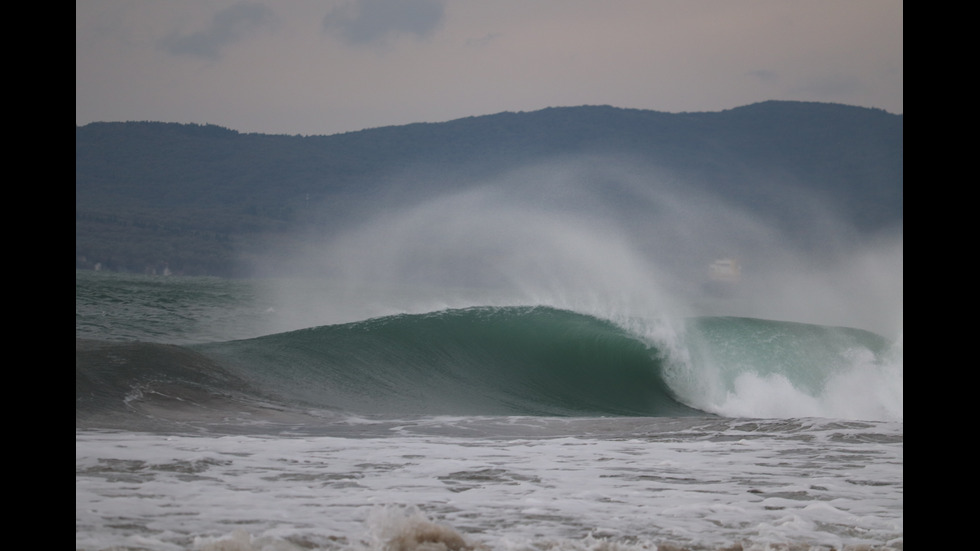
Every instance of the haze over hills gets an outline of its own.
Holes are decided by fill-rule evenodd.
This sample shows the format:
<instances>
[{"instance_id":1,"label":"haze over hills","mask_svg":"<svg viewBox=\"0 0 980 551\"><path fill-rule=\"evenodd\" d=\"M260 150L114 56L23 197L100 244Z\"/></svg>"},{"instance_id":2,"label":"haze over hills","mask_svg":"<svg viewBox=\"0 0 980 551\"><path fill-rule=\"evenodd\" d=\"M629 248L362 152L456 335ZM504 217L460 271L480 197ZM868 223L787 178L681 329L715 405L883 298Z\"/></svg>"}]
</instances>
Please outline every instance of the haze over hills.
<instances>
[{"instance_id":1,"label":"haze over hills","mask_svg":"<svg viewBox=\"0 0 980 551\"><path fill-rule=\"evenodd\" d=\"M400 237L466 202L459 198L480 195L479 214L496 213L503 226L514 212L578 213L569 227L582 220L606 220L595 227L629 226L640 248L675 256L701 248L692 263L738 247L734 242L711 248L738 233L722 228L705 233L706 221L732 217L768 229L741 241L759 250L769 238L818 255L885 232L901 232L903 213L903 117L885 111L834 104L771 101L719 112L671 113L597 106L570 107L472 117L441 123L420 123L325 136L244 134L217 126L152 122L94 123L76 128L76 268L195 275L243 276L285 274L310 265L287 262L305 244L330 242L354 228L374 227L413 216L414 223L393 233ZM474 247L469 254L507 255L505 239L488 248ZM671 240L673 247L661 247L657 240Z\"/></svg>"}]
</instances>

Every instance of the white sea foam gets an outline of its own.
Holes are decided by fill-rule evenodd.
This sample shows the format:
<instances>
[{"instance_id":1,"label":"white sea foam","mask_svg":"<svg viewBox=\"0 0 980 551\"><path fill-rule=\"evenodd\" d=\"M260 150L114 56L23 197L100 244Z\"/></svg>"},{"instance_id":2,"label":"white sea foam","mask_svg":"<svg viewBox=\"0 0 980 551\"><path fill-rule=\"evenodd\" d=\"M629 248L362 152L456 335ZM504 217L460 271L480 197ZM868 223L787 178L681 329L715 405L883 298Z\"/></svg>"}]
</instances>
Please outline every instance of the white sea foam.
<instances>
[{"instance_id":1,"label":"white sea foam","mask_svg":"<svg viewBox=\"0 0 980 551\"><path fill-rule=\"evenodd\" d=\"M781 543L805 544L824 549L861 545L901 549L903 531L902 424L704 420L686 422L643 419L552 420L528 419L530 425L547 423L580 436L479 438L424 435L435 432L472 432L474 419L433 418L402 423L399 434L371 438L162 436L128 433L76 432L76 549L93 550L129 546L145 549L413 549L389 545L394 538L410 541L412 532L435 548L438 537L486 549L652 549L669 544L693 548L720 548L742 541L747 547Z\"/></svg>"},{"instance_id":2,"label":"white sea foam","mask_svg":"<svg viewBox=\"0 0 980 551\"><path fill-rule=\"evenodd\" d=\"M838 371L831 373L823 386L816 392L794 384L782 373L761 374L753 372L743 372L736 377L731 388L724 384L718 371L702 364L690 377L698 379L696 383L680 381L677 389L686 402L700 409L728 417L783 418L815 417L860 420L903 421L903 354L901 345L897 344L880 358L867 349L855 349L848 351L844 364Z\"/></svg>"}]
</instances>

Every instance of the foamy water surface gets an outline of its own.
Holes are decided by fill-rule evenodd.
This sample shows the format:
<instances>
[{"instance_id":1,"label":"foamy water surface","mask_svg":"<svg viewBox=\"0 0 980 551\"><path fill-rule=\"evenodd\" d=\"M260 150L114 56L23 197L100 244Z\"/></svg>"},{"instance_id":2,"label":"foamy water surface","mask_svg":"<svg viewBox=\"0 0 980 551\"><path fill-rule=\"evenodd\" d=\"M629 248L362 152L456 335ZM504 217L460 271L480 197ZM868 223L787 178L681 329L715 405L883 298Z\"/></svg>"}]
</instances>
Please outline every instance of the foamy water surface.
<instances>
[{"instance_id":1,"label":"foamy water surface","mask_svg":"<svg viewBox=\"0 0 980 551\"><path fill-rule=\"evenodd\" d=\"M334 433L266 436L169 435L76 430L76 549L277 549L672 549L770 548L835 549L903 549L903 423L818 420L634 419L511 418L433 418L380 422L354 419L336 426Z\"/></svg>"}]
</instances>

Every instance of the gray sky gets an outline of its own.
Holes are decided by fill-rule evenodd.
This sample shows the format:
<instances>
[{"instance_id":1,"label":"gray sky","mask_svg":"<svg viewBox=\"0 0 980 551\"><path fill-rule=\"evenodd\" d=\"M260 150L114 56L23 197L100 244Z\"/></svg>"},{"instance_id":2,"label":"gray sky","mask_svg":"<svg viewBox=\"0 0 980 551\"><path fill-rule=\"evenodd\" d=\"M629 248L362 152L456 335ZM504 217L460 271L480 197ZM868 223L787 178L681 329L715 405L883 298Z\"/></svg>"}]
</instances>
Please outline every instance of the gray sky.
<instances>
[{"instance_id":1,"label":"gray sky","mask_svg":"<svg viewBox=\"0 0 980 551\"><path fill-rule=\"evenodd\" d=\"M143 120L215 124L240 131L315 135L415 122L437 122L504 111L530 111L552 106L601 105L669 111L716 111L771 99L831 102L872 107L903 114L903 1L897 0L121 0L76 0L76 122Z\"/></svg>"}]
</instances>

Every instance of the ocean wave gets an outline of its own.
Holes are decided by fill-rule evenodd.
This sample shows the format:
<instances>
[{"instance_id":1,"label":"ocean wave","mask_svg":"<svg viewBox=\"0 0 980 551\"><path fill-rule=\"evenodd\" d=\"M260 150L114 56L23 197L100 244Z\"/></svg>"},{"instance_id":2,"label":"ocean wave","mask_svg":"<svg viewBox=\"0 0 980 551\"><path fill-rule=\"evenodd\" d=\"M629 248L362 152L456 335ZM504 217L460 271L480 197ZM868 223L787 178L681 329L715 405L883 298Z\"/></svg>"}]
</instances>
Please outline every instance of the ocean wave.
<instances>
[{"instance_id":1,"label":"ocean wave","mask_svg":"<svg viewBox=\"0 0 980 551\"><path fill-rule=\"evenodd\" d=\"M901 420L901 358L895 359L893 345L878 335L862 330L747 318L692 318L677 335L652 337L637 329L643 324L619 324L592 316L556 308L519 306L453 309L423 314L403 314L274 334L256 338L187 346L76 341L76 410L88 411L112 409L117 412L154 411L154 416L210 412L213 419L250 408L249 420L284 416L286 411L314 411L395 417L417 415L621 416L646 416L845 417ZM862 378L889 380L897 390L891 396L861 397L866 406L856 408L846 393L862 386L840 383Z\"/></svg>"}]
</instances>

